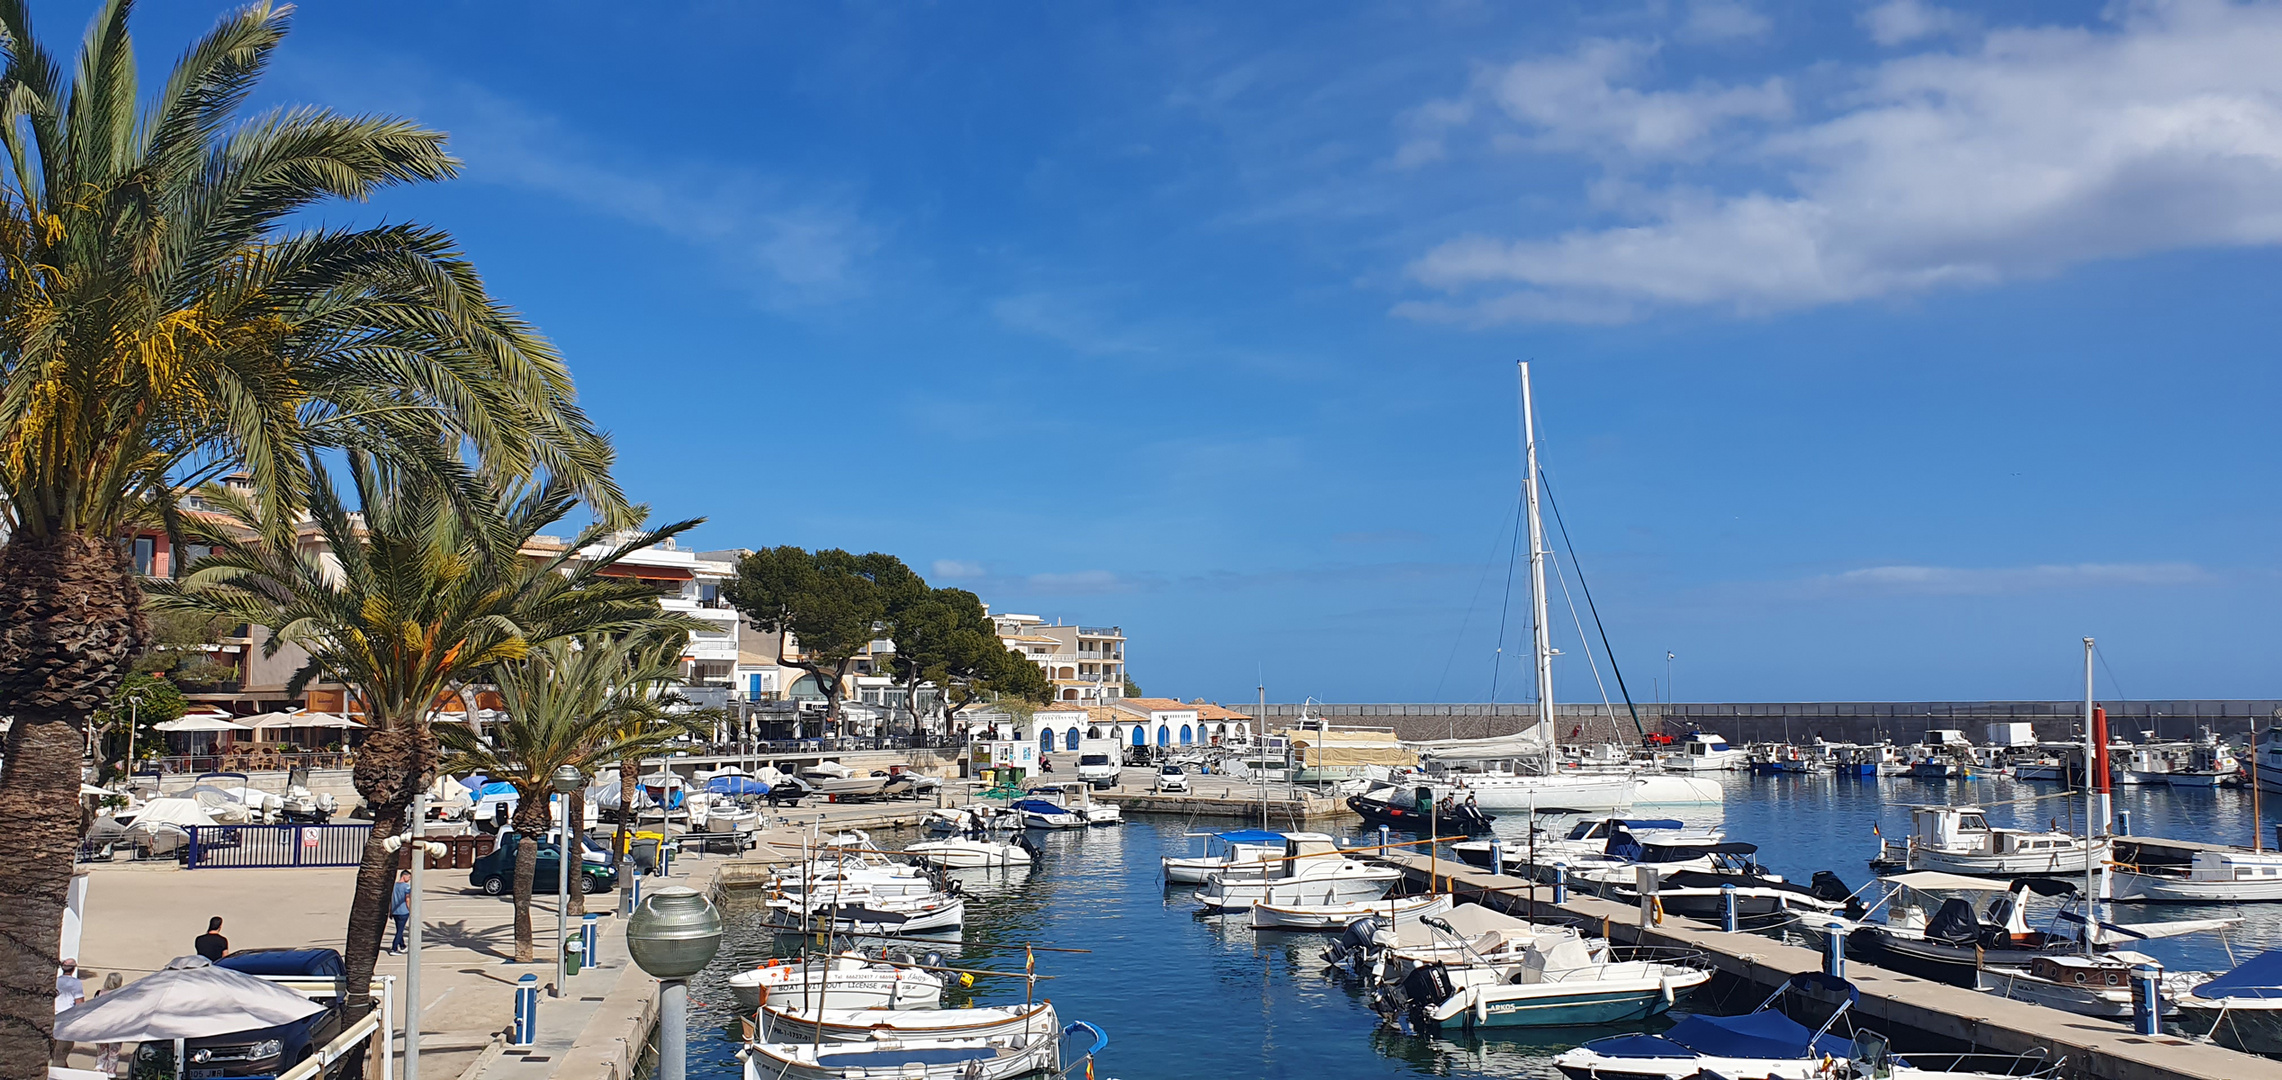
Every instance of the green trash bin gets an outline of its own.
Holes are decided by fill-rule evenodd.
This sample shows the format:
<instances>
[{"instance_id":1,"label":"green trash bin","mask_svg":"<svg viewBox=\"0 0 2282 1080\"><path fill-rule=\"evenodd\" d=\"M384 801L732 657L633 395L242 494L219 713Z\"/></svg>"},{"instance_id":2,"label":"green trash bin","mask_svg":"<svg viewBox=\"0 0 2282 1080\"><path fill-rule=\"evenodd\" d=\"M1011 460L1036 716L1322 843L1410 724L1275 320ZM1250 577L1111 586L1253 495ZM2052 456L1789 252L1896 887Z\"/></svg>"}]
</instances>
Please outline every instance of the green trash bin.
<instances>
[{"instance_id":1,"label":"green trash bin","mask_svg":"<svg viewBox=\"0 0 2282 1080\"><path fill-rule=\"evenodd\" d=\"M566 937L563 945L565 970L568 975L577 975L581 968L583 957L583 935L574 933Z\"/></svg>"}]
</instances>

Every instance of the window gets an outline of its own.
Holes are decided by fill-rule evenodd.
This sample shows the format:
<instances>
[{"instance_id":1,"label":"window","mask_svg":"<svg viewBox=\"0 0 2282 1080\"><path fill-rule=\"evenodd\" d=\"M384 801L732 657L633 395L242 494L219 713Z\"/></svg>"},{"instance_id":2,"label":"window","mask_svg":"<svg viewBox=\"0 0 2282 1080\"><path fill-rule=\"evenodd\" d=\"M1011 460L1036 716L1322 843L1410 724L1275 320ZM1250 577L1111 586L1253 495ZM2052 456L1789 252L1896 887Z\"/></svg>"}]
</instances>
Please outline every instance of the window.
<instances>
[{"instance_id":1,"label":"window","mask_svg":"<svg viewBox=\"0 0 2282 1080\"><path fill-rule=\"evenodd\" d=\"M136 537L132 544L132 557L136 574L147 575L153 574L153 565L155 561L155 538L147 537Z\"/></svg>"}]
</instances>

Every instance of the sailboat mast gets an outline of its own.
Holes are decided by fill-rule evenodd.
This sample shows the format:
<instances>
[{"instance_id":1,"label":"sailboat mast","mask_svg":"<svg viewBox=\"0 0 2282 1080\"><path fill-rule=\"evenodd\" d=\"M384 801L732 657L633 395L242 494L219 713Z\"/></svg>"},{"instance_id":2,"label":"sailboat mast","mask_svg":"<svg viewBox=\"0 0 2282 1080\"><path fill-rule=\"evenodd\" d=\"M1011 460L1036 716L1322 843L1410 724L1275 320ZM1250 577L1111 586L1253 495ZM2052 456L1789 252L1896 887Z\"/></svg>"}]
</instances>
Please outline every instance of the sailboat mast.
<instances>
[{"instance_id":1,"label":"sailboat mast","mask_svg":"<svg viewBox=\"0 0 2282 1080\"><path fill-rule=\"evenodd\" d=\"M1519 363L1525 476L1524 491L1530 550L1529 556L1533 630L1533 651L1540 722L1548 743L1548 773L1552 771L1558 747L1558 730L1554 721L1551 652L1544 562L1547 553L1540 515L1537 452L1534 434L1534 415L1528 362Z\"/></svg>"},{"instance_id":2,"label":"sailboat mast","mask_svg":"<svg viewBox=\"0 0 2282 1080\"><path fill-rule=\"evenodd\" d=\"M2083 954L2089 956L2093 954L2098 927L2097 919L2096 866L2099 861L2092 848L2095 835L2094 819L2096 794L2100 784L2094 779L2097 750L2094 722L2094 638L2087 637L2082 640L2085 648L2085 698L2084 707L2085 753L2083 774L2086 785L2086 812L2084 841L2087 849L2086 860Z\"/></svg>"}]
</instances>

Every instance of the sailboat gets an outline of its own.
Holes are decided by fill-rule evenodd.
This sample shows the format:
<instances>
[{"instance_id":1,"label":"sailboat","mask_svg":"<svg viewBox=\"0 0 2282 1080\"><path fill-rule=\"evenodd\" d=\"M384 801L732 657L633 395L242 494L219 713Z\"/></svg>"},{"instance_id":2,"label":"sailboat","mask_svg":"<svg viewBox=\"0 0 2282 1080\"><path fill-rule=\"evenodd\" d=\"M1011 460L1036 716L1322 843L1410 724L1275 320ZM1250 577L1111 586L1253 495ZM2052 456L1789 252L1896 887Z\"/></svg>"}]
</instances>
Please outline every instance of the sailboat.
<instances>
[{"instance_id":1,"label":"sailboat","mask_svg":"<svg viewBox=\"0 0 2282 1080\"><path fill-rule=\"evenodd\" d=\"M1560 771L1559 733L1553 715L1552 656L1545 563L1549 553L1540 513L1539 475L1529 363L1518 364L1523 436L1524 498L1529 544L1529 574L1533 631L1532 648L1539 720L1534 733L1477 742L1508 744L1497 748L1459 743L1426 751L1425 758L1539 760L1542 771L1535 774L1517 771L1445 772L1413 778L1433 788L1434 798L1489 809L1525 809L1560 808L1588 812L1629 810L1635 804L1663 802L1689 803L1722 801L1724 791L1718 784L1689 778L1619 773L1572 773Z\"/></svg>"}]
</instances>

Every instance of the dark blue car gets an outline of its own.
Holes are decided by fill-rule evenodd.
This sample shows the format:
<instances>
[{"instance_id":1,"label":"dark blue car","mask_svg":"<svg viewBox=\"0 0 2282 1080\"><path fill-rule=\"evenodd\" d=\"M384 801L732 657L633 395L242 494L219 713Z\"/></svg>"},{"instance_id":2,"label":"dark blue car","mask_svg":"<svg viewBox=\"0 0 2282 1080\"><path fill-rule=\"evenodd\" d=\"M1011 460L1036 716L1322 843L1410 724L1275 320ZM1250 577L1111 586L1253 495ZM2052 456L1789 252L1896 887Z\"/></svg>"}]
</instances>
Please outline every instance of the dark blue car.
<instances>
[{"instance_id":1,"label":"dark blue car","mask_svg":"<svg viewBox=\"0 0 2282 1080\"><path fill-rule=\"evenodd\" d=\"M257 949L231 954L215 965L255 976L332 980L332 993L313 998L326 1009L294 1023L186 1041L184 1075L191 1078L271 1077L286 1071L332 1041L343 1031L342 1007L345 985L343 962L338 950L324 949ZM135 1076L174 1077L172 1043L142 1043L136 1054ZM343 1059L340 1069L352 1069L361 1056L351 1055Z\"/></svg>"}]
</instances>

